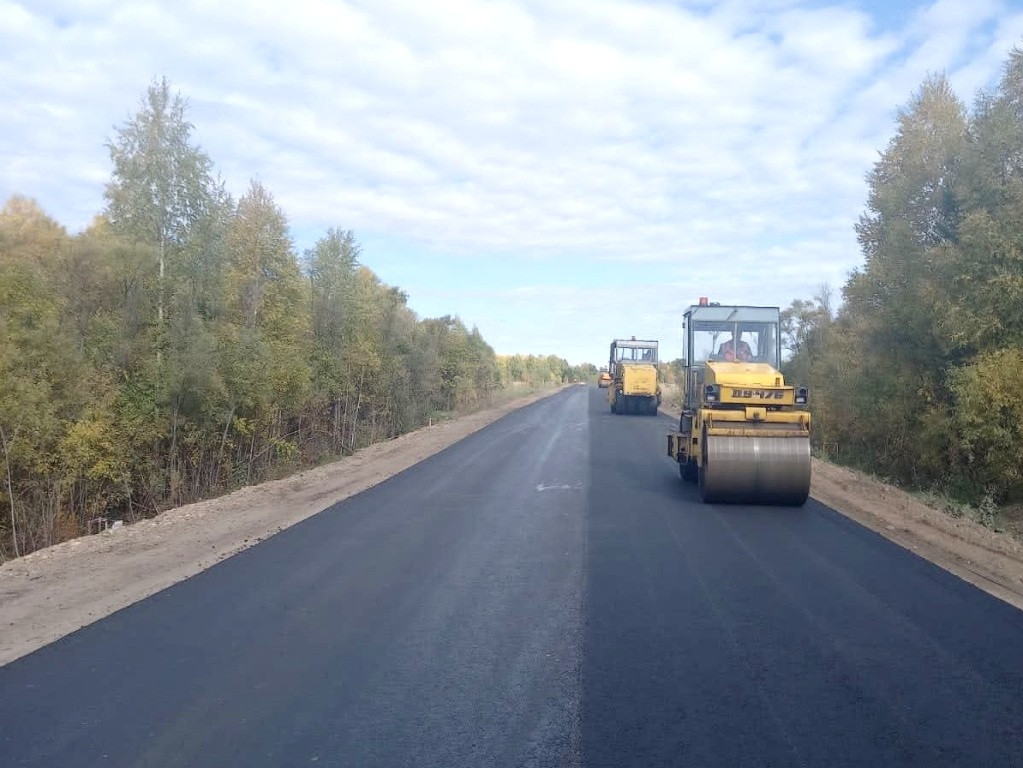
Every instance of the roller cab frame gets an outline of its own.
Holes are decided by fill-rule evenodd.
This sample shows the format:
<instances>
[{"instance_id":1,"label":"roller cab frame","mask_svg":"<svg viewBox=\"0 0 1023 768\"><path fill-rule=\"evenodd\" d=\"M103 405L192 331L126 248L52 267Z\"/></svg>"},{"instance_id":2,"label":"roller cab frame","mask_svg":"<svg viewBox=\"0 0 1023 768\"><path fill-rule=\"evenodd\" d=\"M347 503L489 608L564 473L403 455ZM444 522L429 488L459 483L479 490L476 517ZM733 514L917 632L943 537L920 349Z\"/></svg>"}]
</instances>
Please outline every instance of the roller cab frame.
<instances>
[{"instance_id":1,"label":"roller cab frame","mask_svg":"<svg viewBox=\"0 0 1023 768\"><path fill-rule=\"evenodd\" d=\"M658 373L658 342L654 340L638 340L634 336L630 339L616 339L611 342L608 369L611 378L608 387L608 402L612 414L628 414L657 415L662 393Z\"/></svg>"},{"instance_id":2,"label":"roller cab frame","mask_svg":"<svg viewBox=\"0 0 1023 768\"><path fill-rule=\"evenodd\" d=\"M689 306L684 315L684 393L679 428L667 434L667 454L678 462L680 475L685 482L698 483L702 500L708 503L726 502L801 506L807 499L810 486L810 413L806 409L808 389L786 384L780 370L780 310L776 307L701 305Z\"/></svg>"}]
</instances>

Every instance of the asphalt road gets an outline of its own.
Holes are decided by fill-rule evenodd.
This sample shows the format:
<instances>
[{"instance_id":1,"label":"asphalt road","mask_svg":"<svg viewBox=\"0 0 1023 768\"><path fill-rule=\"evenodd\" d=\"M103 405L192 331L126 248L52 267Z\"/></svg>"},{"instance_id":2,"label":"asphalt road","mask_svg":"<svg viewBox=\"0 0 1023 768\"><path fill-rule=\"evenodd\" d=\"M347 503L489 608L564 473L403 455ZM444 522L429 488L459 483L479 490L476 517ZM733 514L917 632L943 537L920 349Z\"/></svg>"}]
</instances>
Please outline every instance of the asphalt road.
<instances>
[{"instance_id":1,"label":"asphalt road","mask_svg":"<svg viewBox=\"0 0 1023 768\"><path fill-rule=\"evenodd\" d=\"M599 391L577 387L514 413L438 455L196 576L0 669L0 766L758 766L1023 766L1023 614L812 501L801 509L704 506L663 454L666 417L611 416Z\"/></svg>"}]
</instances>

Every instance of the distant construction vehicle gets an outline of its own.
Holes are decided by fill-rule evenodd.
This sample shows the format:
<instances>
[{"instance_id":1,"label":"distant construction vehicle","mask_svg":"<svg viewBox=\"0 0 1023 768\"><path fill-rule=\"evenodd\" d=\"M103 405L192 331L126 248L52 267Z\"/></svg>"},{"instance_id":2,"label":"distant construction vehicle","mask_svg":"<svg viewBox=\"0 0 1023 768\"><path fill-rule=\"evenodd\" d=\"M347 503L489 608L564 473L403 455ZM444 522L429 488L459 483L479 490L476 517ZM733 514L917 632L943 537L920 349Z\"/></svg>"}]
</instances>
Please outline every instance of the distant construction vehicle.
<instances>
[{"instance_id":1,"label":"distant construction vehicle","mask_svg":"<svg viewBox=\"0 0 1023 768\"><path fill-rule=\"evenodd\" d=\"M598 379L598 388L608 388L612 381L609 371L606 369L602 369L599 374Z\"/></svg>"},{"instance_id":2,"label":"distant construction vehicle","mask_svg":"<svg viewBox=\"0 0 1023 768\"><path fill-rule=\"evenodd\" d=\"M684 393L679 429L668 434L668 455L677 460L682 480L698 484L702 500L707 503L730 502L800 506L808 499L811 478L810 439L811 414L807 411L808 388L786 385L780 370L780 312L777 307L723 306L701 298L699 305L689 306L684 315Z\"/></svg>"},{"instance_id":3,"label":"distant construction vehicle","mask_svg":"<svg viewBox=\"0 0 1023 768\"><path fill-rule=\"evenodd\" d=\"M633 336L631 339L616 339L611 343L608 369L611 379L608 389L608 400L611 412L617 414L635 414L656 415L661 401L661 388L658 375L658 342L654 340L638 340Z\"/></svg>"}]
</instances>

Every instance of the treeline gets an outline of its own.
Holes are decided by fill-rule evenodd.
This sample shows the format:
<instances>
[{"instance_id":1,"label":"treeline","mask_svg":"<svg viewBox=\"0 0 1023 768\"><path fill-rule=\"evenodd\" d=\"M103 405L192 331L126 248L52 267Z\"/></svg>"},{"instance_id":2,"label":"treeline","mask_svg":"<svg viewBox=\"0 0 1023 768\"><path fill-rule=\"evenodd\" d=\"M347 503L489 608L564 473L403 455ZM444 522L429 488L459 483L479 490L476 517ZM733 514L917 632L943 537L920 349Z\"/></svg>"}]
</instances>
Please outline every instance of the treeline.
<instances>
[{"instance_id":1,"label":"treeline","mask_svg":"<svg viewBox=\"0 0 1023 768\"><path fill-rule=\"evenodd\" d=\"M164 80L148 88L137 114L117 131L109 146L113 169L105 194L106 208L83 233L71 236L31 199L10 198L0 214L0 561L87 532L95 517L122 518L130 521L406 432L443 413L470 410L486 403L494 390L513 380L539 384L566 380L566 364L545 358L499 359L477 330L452 317L419 319L402 291L382 283L360 260L360 247L351 231L331 229L306 253L297 254L285 215L264 185L254 181L237 202L227 194L207 155L193 143L185 103Z\"/></svg>"},{"instance_id":2,"label":"treeline","mask_svg":"<svg viewBox=\"0 0 1023 768\"><path fill-rule=\"evenodd\" d=\"M826 287L815 298L795 301L786 313L786 333L794 356L786 366L790 377L811 384L817 446L841 459L917 487L934 489L985 507L1023 498L1023 50L1013 49L996 89L978 94L969 110L942 75L928 78L898 115L896 133L869 175L869 198L856 228L865 262L845 283L839 310Z\"/></svg>"},{"instance_id":3,"label":"treeline","mask_svg":"<svg viewBox=\"0 0 1023 768\"><path fill-rule=\"evenodd\" d=\"M546 356L520 355L502 355L497 357L499 377L503 383L520 383L533 387L576 382L589 382L595 379L597 372L596 366L589 364L572 366L563 358L552 355Z\"/></svg>"}]
</instances>

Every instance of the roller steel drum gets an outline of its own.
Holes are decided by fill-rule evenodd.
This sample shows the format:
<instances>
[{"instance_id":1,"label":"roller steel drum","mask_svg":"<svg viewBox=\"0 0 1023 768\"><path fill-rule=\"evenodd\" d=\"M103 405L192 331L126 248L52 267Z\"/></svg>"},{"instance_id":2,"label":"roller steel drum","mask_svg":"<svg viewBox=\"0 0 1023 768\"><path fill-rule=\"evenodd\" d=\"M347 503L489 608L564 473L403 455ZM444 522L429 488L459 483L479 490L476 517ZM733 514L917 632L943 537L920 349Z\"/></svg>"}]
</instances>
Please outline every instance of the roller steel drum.
<instances>
[{"instance_id":1,"label":"roller steel drum","mask_svg":"<svg viewBox=\"0 0 1023 768\"><path fill-rule=\"evenodd\" d=\"M808 437L755 437L709 436L704 439L705 455L699 478L701 497L706 503L745 503L765 505L802 506L809 494L811 473L810 442Z\"/></svg>"}]
</instances>

